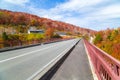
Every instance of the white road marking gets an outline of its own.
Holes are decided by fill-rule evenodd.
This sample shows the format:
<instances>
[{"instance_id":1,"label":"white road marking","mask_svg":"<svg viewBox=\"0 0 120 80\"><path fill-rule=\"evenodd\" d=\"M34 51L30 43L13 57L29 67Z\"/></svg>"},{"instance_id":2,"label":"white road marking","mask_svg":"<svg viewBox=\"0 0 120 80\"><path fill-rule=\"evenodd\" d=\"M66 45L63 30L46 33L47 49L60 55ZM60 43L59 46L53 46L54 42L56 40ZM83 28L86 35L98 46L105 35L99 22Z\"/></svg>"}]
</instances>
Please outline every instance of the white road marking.
<instances>
[{"instance_id":1,"label":"white road marking","mask_svg":"<svg viewBox=\"0 0 120 80\"><path fill-rule=\"evenodd\" d=\"M91 60L90 57L89 53L86 46L84 42L83 41L85 49L85 50L87 54L88 59L91 71L92 71L92 75L94 80L98 80L97 75L95 72L95 70Z\"/></svg>"},{"instance_id":2,"label":"white road marking","mask_svg":"<svg viewBox=\"0 0 120 80\"><path fill-rule=\"evenodd\" d=\"M44 66L31 76L26 80L33 80L33 78L39 74L41 72L47 67L58 59L60 57L66 54L64 53L69 50L73 45L73 43L71 46L67 48L56 57L49 62L49 63ZM75 45L75 44L74 43L74 45ZM54 63L54 64L55 64L56 63Z\"/></svg>"},{"instance_id":3,"label":"white road marking","mask_svg":"<svg viewBox=\"0 0 120 80\"><path fill-rule=\"evenodd\" d=\"M41 51L46 49L51 48L55 46L60 45L58 44L51 46L41 49L34 51L29 52L24 54L13 57L3 60L0 61L0 63L1 63L11 60L25 56L33 53Z\"/></svg>"},{"instance_id":4,"label":"white road marking","mask_svg":"<svg viewBox=\"0 0 120 80\"><path fill-rule=\"evenodd\" d=\"M25 56L33 53L41 51L46 49L51 48L55 46L59 45L61 44L58 44L54 45L41 49L34 51L29 52L24 54L13 57L6 59L0 61L0 63L1 63L11 60ZM70 43L68 42L67 42L65 43ZM71 41L70 40L70 42L71 42ZM62 42L62 44L63 44L63 43Z\"/></svg>"}]
</instances>

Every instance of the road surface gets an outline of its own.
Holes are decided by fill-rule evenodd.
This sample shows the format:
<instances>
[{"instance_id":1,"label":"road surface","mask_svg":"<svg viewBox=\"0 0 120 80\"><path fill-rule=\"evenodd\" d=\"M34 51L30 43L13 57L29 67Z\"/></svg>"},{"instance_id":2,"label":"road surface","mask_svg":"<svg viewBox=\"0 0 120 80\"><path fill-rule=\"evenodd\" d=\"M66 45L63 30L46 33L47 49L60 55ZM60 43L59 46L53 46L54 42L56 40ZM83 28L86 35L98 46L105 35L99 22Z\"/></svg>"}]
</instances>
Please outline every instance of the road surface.
<instances>
[{"instance_id":1,"label":"road surface","mask_svg":"<svg viewBox=\"0 0 120 80\"><path fill-rule=\"evenodd\" d=\"M0 80L29 80L33 78L31 77L35 77L35 75L39 72L47 65L52 61L58 56L59 56L59 55L64 53L65 54L68 50L74 46L76 42L78 42L79 39L74 39L70 40L64 41L48 44L37 46L31 47L20 49L10 51L2 52L0 54Z\"/></svg>"},{"instance_id":2,"label":"road surface","mask_svg":"<svg viewBox=\"0 0 120 80\"><path fill-rule=\"evenodd\" d=\"M85 49L83 42L83 40L81 40L76 46L65 61L54 75L51 80L94 80L93 78L92 71L91 71L87 55Z\"/></svg>"}]
</instances>

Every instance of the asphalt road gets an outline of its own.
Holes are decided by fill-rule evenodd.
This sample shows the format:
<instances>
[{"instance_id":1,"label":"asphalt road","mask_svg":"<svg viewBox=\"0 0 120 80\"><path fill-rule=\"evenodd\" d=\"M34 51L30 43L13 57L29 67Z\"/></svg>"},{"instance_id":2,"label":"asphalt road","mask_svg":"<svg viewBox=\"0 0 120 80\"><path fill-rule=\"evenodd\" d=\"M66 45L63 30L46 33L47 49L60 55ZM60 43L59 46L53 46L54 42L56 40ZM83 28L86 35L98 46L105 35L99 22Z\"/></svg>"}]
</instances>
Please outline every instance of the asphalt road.
<instances>
[{"instance_id":1,"label":"asphalt road","mask_svg":"<svg viewBox=\"0 0 120 80\"><path fill-rule=\"evenodd\" d=\"M51 80L94 80L93 78L92 71L91 71L87 55L85 49L83 42L83 40L81 40L76 46L65 61L64 62L58 70L54 75Z\"/></svg>"},{"instance_id":2,"label":"asphalt road","mask_svg":"<svg viewBox=\"0 0 120 80\"><path fill-rule=\"evenodd\" d=\"M72 40L63 41L49 44L48 44L37 46L31 47L20 49L10 51L2 52L0 54L0 80L28 80L32 77L30 76L33 76L33 78L36 73L37 72L43 69L44 67L58 56L63 53L66 53L69 49L73 47L78 40L79 39L74 39Z\"/></svg>"}]
</instances>

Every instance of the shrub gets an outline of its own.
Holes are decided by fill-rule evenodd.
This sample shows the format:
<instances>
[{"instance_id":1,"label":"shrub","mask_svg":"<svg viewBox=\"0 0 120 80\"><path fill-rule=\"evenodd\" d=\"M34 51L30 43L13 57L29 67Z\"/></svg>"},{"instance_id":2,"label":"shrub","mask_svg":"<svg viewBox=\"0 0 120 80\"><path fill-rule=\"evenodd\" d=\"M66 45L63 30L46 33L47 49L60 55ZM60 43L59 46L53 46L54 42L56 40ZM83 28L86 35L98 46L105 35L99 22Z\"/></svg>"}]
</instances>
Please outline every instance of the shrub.
<instances>
[{"instance_id":1,"label":"shrub","mask_svg":"<svg viewBox=\"0 0 120 80\"><path fill-rule=\"evenodd\" d=\"M3 40L8 40L8 36L5 31L4 33L3 31L2 36Z\"/></svg>"}]
</instances>

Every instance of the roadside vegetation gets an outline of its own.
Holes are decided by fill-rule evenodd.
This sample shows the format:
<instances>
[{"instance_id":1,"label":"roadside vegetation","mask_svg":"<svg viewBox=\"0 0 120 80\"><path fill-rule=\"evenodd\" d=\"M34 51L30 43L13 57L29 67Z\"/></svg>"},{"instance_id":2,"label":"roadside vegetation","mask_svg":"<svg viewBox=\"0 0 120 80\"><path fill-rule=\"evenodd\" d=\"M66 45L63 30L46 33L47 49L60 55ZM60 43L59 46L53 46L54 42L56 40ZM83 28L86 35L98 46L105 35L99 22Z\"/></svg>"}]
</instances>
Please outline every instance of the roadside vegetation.
<instances>
[{"instance_id":1,"label":"roadside vegetation","mask_svg":"<svg viewBox=\"0 0 120 80\"><path fill-rule=\"evenodd\" d=\"M26 33L12 34L8 34L5 32L2 33L2 35L0 35L0 48L9 47L18 46L22 46L27 45L40 43L45 42L52 40L62 39L63 38L59 35L54 33L54 30L50 28L48 28L44 34L36 33L29 33L31 34Z\"/></svg>"},{"instance_id":2,"label":"roadside vegetation","mask_svg":"<svg viewBox=\"0 0 120 80\"><path fill-rule=\"evenodd\" d=\"M109 54L119 60L120 60L120 28L116 29L109 29L101 31L100 31L97 33L96 33L94 41L94 44Z\"/></svg>"}]
</instances>

